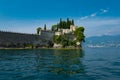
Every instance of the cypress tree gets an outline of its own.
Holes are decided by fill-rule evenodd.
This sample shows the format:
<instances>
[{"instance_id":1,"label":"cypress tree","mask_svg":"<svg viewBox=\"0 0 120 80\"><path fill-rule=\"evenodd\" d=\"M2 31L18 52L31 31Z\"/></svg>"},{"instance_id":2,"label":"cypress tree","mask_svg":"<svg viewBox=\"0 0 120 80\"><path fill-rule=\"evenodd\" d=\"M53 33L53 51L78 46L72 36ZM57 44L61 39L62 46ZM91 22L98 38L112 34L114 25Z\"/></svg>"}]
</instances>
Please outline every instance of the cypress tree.
<instances>
[{"instance_id":1,"label":"cypress tree","mask_svg":"<svg viewBox=\"0 0 120 80\"><path fill-rule=\"evenodd\" d=\"M69 18L67 18L67 23L69 23Z\"/></svg>"},{"instance_id":2,"label":"cypress tree","mask_svg":"<svg viewBox=\"0 0 120 80\"><path fill-rule=\"evenodd\" d=\"M46 31L46 23L44 26L44 30Z\"/></svg>"},{"instance_id":3,"label":"cypress tree","mask_svg":"<svg viewBox=\"0 0 120 80\"><path fill-rule=\"evenodd\" d=\"M74 25L74 20L72 18L72 25Z\"/></svg>"},{"instance_id":4,"label":"cypress tree","mask_svg":"<svg viewBox=\"0 0 120 80\"><path fill-rule=\"evenodd\" d=\"M62 28L63 27L62 24L62 19L60 17L59 27Z\"/></svg>"},{"instance_id":5,"label":"cypress tree","mask_svg":"<svg viewBox=\"0 0 120 80\"><path fill-rule=\"evenodd\" d=\"M67 18L66 27L67 28L71 27L70 26L70 22L69 18Z\"/></svg>"}]
</instances>

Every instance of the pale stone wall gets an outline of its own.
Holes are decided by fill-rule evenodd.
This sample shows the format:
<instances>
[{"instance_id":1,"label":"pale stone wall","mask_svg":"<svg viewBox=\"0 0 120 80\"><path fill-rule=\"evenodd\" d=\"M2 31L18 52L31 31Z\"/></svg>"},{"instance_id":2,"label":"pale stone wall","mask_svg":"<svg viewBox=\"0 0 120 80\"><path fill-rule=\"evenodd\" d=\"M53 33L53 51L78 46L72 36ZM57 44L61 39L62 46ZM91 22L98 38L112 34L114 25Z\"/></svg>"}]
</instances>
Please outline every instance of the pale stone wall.
<instances>
[{"instance_id":1,"label":"pale stone wall","mask_svg":"<svg viewBox=\"0 0 120 80\"><path fill-rule=\"evenodd\" d=\"M71 24L70 29L71 31L75 31L76 30L76 26L72 25Z\"/></svg>"},{"instance_id":2,"label":"pale stone wall","mask_svg":"<svg viewBox=\"0 0 120 80\"><path fill-rule=\"evenodd\" d=\"M63 46L61 44L57 44L55 42L53 47L56 48L61 48Z\"/></svg>"},{"instance_id":3,"label":"pale stone wall","mask_svg":"<svg viewBox=\"0 0 120 80\"><path fill-rule=\"evenodd\" d=\"M63 33L59 32L55 32L56 33L54 34L59 36Z\"/></svg>"},{"instance_id":4,"label":"pale stone wall","mask_svg":"<svg viewBox=\"0 0 120 80\"><path fill-rule=\"evenodd\" d=\"M62 33L65 34L66 33L70 33L76 30L76 26L72 25L71 24L70 29L62 29Z\"/></svg>"},{"instance_id":5,"label":"pale stone wall","mask_svg":"<svg viewBox=\"0 0 120 80\"><path fill-rule=\"evenodd\" d=\"M70 29L62 29L62 33L64 34L65 33L70 33L71 32Z\"/></svg>"}]
</instances>

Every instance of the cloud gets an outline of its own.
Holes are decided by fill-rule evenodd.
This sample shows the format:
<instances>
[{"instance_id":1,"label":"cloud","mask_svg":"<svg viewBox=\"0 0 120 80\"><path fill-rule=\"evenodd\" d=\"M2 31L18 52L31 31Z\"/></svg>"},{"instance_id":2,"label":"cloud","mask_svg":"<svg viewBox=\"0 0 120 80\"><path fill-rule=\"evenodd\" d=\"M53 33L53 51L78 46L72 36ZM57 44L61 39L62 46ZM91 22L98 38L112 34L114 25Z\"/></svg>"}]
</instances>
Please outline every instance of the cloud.
<instances>
[{"instance_id":1,"label":"cloud","mask_svg":"<svg viewBox=\"0 0 120 80\"><path fill-rule=\"evenodd\" d=\"M89 16L94 17L97 15L97 14L98 13L94 13Z\"/></svg>"},{"instance_id":2,"label":"cloud","mask_svg":"<svg viewBox=\"0 0 120 80\"><path fill-rule=\"evenodd\" d=\"M82 20L89 18L88 17L88 16L84 16L84 17L79 18Z\"/></svg>"},{"instance_id":3,"label":"cloud","mask_svg":"<svg viewBox=\"0 0 120 80\"><path fill-rule=\"evenodd\" d=\"M107 9L100 9L102 15L103 14L109 12L109 10Z\"/></svg>"},{"instance_id":4,"label":"cloud","mask_svg":"<svg viewBox=\"0 0 120 80\"><path fill-rule=\"evenodd\" d=\"M84 26L85 28L85 33L86 37L94 36L109 35L120 35L120 30L119 32L120 28L120 18L106 18L100 17L102 18L92 18L85 20L76 20L79 22L76 22L76 25L80 26Z\"/></svg>"},{"instance_id":5,"label":"cloud","mask_svg":"<svg viewBox=\"0 0 120 80\"><path fill-rule=\"evenodd\" d=\"M96 17L98 15L103 14L109 12L109 10L107 9L100 9L100 10L93 13L89 15L81 17L80 20L84 20L92 17Z\"/></svg>"}]
</instances>

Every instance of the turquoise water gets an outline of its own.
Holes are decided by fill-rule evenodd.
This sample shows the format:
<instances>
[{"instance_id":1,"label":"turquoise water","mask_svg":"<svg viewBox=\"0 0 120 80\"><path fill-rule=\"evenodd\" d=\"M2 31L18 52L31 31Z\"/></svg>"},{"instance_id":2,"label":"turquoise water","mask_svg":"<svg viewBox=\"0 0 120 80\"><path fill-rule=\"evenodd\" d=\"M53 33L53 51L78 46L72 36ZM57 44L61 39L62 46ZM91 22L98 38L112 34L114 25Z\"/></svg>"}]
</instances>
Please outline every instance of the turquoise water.
<instances>
[{"instance_id":1,"label":"turquoise water","mask_svg":"<svg viewBox=\"0 0 120 80\"><path fill-rule=\"evenodd\" d=\"M0 50L0 80L120 80L120 48L85 48L82 50L44 50L46 49L40 50Z\"/></svg>"}]
</instances>

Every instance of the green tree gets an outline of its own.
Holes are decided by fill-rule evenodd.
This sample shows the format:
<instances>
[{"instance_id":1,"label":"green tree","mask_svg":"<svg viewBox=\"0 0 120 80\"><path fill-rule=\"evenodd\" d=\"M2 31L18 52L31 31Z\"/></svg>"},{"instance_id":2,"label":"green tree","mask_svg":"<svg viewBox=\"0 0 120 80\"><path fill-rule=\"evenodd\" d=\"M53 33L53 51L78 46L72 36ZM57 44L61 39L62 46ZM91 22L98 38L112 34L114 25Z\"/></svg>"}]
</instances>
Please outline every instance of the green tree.
<instances>
[{"instance_id":1,"label":"green tree","mask_svg":"<svg viewBox=\"0 0 120 80\"><path fill-rule=\"evenodd\" d=\"M58 30L58 26L56 25L52 25L51 31L52 30L53 31L57 31Z\"/></svg>"},{"instance_id":2,"label":"green tree","mask_svg":"<svg viewBox=\"0 0 120 80\"><path fill-rule=\"evenodd\" d=\"M74 20L72 18L72 23L70 24L74 25Z\"/></svg>"},{"instance_id":3,"label":"green tree","mask_svg":"<svg viewBox=\"0 0 120 80\"><path fill-rule=\"evenodd\" d=\"M60 21L58 25L60 29L61 27L62 29L63 24L62 23L62 18L60 18Z\"/></svg>"},{"instance_id":4,"label":"green tree","mask_svg":"<svg viewBox=\"0 0 120 80\"><path fill-rule=\"evenodd\" d=\"M62 21L61 17L60 20L59 24L58 22L58 27L62 29L70 29L70 25L74 25L74 20L69 20L69 18L67 18L67 21Z\"/></svg>"},{"instance_id":5,"label":"green tree","mask_svg":"<svg viewBox=\"0 0 120 80\"><path fill-rule=\"evenodd\" d=\"M41 30L41 27L39 27L35 30L37 30L37 34L39 35Z\"/></svg>"},{"instance_id":6,"label":"green tree","mask_svg":"<svg viewBox=\"0 0 120 80\"><path fill-rule=\"evenodd\" d=\"M67 18L67 23L65 24L67 24L66 28L70 29L71 21L70 22L69 18Z\"/></svg>"},{"instance_id":7,"label":"green tree","mask_svg":"<svg viewBox=\"0 0 120 80\"><path fill-rule=\"evenodd\" d=\"M44 29L46 32L46 24L44 24Z\"/></svg>"},{"instance_id":8,"label":"green tree","mask_svg":"<svg viewBox=\"0 0 120 80\"><path fill-rule=\"evenodd\" d=\"M84 27L78 27L75 31L74 33L78 42L83 43L81 42L85 42L84 29L85 31ZM81 47L81 44L80 45Z\"/></svg>"},{"instance_id":9,"label":"green tree","mask_svg":"<svg viewBox=\"0 0 120 80\"><path fill-rule=\"evenodd\" d=\"M62 35L58 36L56 34L53 38L53 42L58 44L62 44L63 47L69 46L69 40L64 36L66 35Z\"/></svg>"},{"instance_id":10,"label":"green tree","mask_svg":"<svg viewBox=\"0 0 120 80\"><path fill-rule=\"evenodd\" d=\"M54 36L53 37L53 42L59 44L61 43L61 37L57 35L56 35Z\"/></svg>"}]
</instances>

